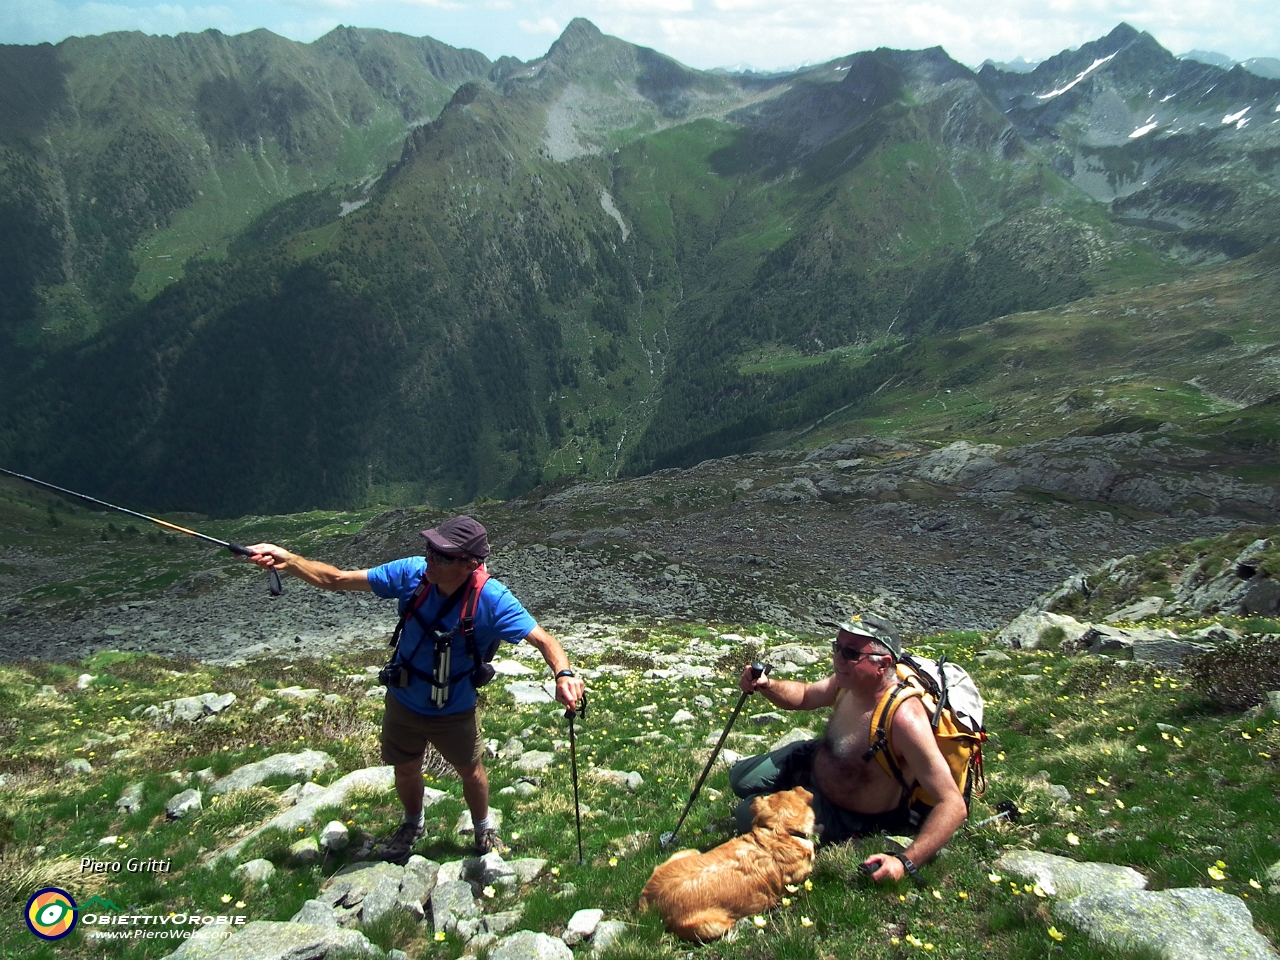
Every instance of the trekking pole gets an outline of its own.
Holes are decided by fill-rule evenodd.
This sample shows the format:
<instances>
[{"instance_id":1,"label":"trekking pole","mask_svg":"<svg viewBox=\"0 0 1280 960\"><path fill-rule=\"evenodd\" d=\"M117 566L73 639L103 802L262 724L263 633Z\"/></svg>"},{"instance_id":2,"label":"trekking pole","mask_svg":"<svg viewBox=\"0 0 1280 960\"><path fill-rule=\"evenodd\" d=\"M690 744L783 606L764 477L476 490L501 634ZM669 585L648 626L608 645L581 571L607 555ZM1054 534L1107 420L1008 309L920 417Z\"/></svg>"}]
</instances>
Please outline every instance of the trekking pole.
<instances>
[{"instance_id":1,"label":"trekking pole","mask_svg":"<svg viewBox=\"0 0 1280 960\"><path fill-rule=\"evenodd\" d=\"M992 823L1001 819L1007 819L1012 823L1017 823L1021 812L1014 801L1007 799L999 802L996 806L998 813L981 821L970 825L968 829L975 829Z\"/></svg>"},{"instance_id":2,"label":"trekking pole","mask_svg":"<svg viewBox=\"0 0 1280 960\"><path fill-rule=\"evenodd\" d=\"M586 707L587 703L585 689L578 703L566 709L565 716L569 724L569 733L571 749L571 764L574 798L579 864L585 863L582 846L581 823L581 817L579 801L579 789L576 756L575 717L585 718Z\"/></svg>"},{"instance_id":3,"label":"trekking pole","mask_svg":"<svg viewBox=\"0 0 1280 960\"><path fill-rule=\"evenodd\" d=\"M665 848L675 842L678 838L679 831L716 759L740 711L751 691L743 691L707 763L702 772L674 830L660 835L660 845ZM762 675L768 675L772 669L772 665L757 661L752 664L751 669L753 681Z\"/></svg>"},{"instance_id":4,"label":"trekking pole","mask_svg":"<svg viewBox=\"0 0 1280 960\"><path fill-rule=\"evenodd\" d=\"M184 527L57 486L47 482L0 467L0 473L73 497L128 515L147 521L169 530L197 538L224 548L239 556L251 556L252 552L242 545L221 540ZM278 572L273 569L269 571L269 588L272 596L280 596L283 592L283 586Z\"/></svg>"}]
</instances>

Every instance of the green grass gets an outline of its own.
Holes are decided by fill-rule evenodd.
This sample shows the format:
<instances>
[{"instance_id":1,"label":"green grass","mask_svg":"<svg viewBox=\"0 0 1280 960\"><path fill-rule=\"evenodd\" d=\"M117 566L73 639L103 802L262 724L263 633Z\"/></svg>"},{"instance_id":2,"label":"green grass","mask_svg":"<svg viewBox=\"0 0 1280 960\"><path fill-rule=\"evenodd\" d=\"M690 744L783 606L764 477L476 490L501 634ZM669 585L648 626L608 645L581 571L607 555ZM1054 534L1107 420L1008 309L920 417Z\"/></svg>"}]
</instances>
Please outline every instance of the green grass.
<instances>
[{"instance_id":1,"label":"green grass","mask_svg":"<svg viewBox=\"0 0 1280 960\"><path fill-rule=\"evenodd\" d=\"M960 831L940 857L923 868L929 887L875 886L858 875L855 864L883 842L823 849L812 877L746 936L699 949L710 957L897 957L914 948L940 956L990 955L1029 960L1047 955L1132 960L1128 955L1101 949L1068 927L1061 943L1050 938L1046 901L1007 877L989 877L1002 850L1029 847L1070 857L1131 865L1150 878L1150 887L1215 886L1247 899L1257 927L1273 939L1280 925L1280 904L1263 886L1264 871L1280 857L1280 841L1271 835L1274 795L1280 784L1280 725L1275 717L1219 713L1179 675L1092 657L1067 658L1049 651L1010 651L1011 661L986 666L973 657L987 642L978 633L916 638L911 649L934 656L944 652L971 670L987 700L987 793L973 805L972 819L987 817L998 800L1012 797L1024 811L1021 822ZM372 650L307 661L262 660L237 670L138 656L101 655L79 664L13 664L0 669L0 720L12 744L0 752L0 821L5 824L2 886L16 908L38 881L57 881L83 900L94 892L139 911L243 912L253 919L288 919L343 862L341 856L304 870L285 866L284 851L296 837L271 832L256 839L240 859L266 855L281 868L265 888L246 889L230 875L231 863L211 870L201 865L207 854L272 814L282 781L221 797L192 819L165 821L162 804L208 766L221 773L279 751L326 749L339 764L322 782L376 761L379 708L343 679L381 656ZM688 950L634 908L639 889L664 856L656 837L674 823L735 700L737 663L763 652L716 638L722 630L795 641L761 625L637 624L611 650L577 665L628 664L631 672L591 679L589 715L576 724L586 862L578 864L568 752L563 747L532 798L499 793L519 772L501 760L488 761L494 805L502 809L514 856L546 857L549 871L518 895L497 891L486 910L525 904L525 927L558 934L574 910L594 906L635 926L607 958L678 956ZM549 749L568 734L561 710L549 704L515 708L498 682L482 692L485 736L502 742L517 735L528 749ZM209 689L235 691L240 700L223 715L195 726L157 728L134 708ZM684 842L704 848L729 837L731 798L724 766L715 768L681 833ZM440 862L468 855L450 827L463 806L458 781L444 774L427 778L448 796L431 810L420 852ZM316 717L280 725L247 707L284 681L340 693L343 703L307 705ZM696 644L717 660L721 673L707 680L648 680L640 671L651 654ZM389 832L400 815L394 794L365 792L320 818L341 817L357 837ZM453 937L437 944L424 928L389 920L366 933L383 947L398 946L414 956L453 958L463 949ZM83 857L171 858L174 870L159 883L155 875L79 875ZM81 931L59 947L41 946L20 929L0 938L2 957L51 957L88 949ZM646 781L635 794L586 777L592 766L639 771ZM133 781L146 787L143 809L126 817L113 808L117 795ZM122 958L159 957L173 948L159 941L138 941L118 948ZM91 775L60 779L51 771L82 755L99 768ZM758 730L740 721L727 746L745 754L759 748L742 737ZM93 746L86 741L122 734L130 755L107 762L116 744ZM666 723L679 705L695 710L697 721L686 729ZM1072 800L1056 803L1043 787L1049 781L1067 786ZM73 678L87 670L102 681L77 691ZM823 717L795 714L795 725L820 726ZM826 667L821 661L796 676L815 680ZM1206 871L1221 860L1227 879L1215 880ZM58 698L39 695L44 682L58 686ZM713 703L707 710L692 705L700 694ZM104 836L118 837L112 848L97 845Z\"/></svg>"},{"instance_id":2,"label":"green grass","mask_svg":"<svg viewBox=\"0 0 1280 960\"><path fill-rule=\"evenodd\" d=\"M1274 254L1267 253L1203 271L1180 281L1107 293L1054 308L1005 317L955 333L936 335L923 340L918 372L891 384L874 399L838 416L803 440L806 447L861 433L950 442L959 438L1014 446L1074 431L1087 434L1126 421L1146 421L1148 432L1163 422L1173 424L1179 438L1219 455L1233 474L1253 482L1274 483L1280 473L1274 451L1280 438L1274 397L1280 387L1266 351L1280 341L1280 333L1269 305L1275 294ZM1254 398L1250 407L1233 397Z\"/></svg>"},{"instance_id":3,"label":"green grass","mask_svg":"<svg viewBox=\"0 0 1280 960\"><path fill-rule=\"evenodd\" d=\"M154 597L168 590L199 591L207 576L260 576L258 572L220 547L114 512L94 509L85 502L56 494L12 478L0 477L0 546L33 551L41 562L14 569L15 581L28 574L33 585L8 595L12 606L62 613L100 602L128 602ZM347 538L381 511L372 509L352 512L316 511L283 516L214 520L189 514L166 514L160 518L222 540L247 544L270 540L297 543L300 550L314 550ZM58 569L57 578L39 576L40 568Z\"/></svg>"}]
</instances>

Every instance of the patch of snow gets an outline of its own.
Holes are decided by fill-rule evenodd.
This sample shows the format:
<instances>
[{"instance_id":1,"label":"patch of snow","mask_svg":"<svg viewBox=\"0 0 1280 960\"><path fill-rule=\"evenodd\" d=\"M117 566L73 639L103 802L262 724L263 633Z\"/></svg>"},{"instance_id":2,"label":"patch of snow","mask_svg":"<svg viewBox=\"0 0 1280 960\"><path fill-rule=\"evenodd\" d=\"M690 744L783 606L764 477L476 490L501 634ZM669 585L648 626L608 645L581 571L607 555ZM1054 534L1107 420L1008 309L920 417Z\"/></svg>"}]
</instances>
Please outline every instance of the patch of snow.
<instances>
[{"instance_id":1,"label":"patch of snow","mask_svg":"<svg viewBox=\"0 0 1280 960\"><path fill-rule=\"evenodd\" d=\"M1145 135L1158 127L1158 122L1150 122L1145 125L1138 128L1129 135L1129 139L1136 139Z\"/></svg>"},{"instance_id":2,"label":"patch of snow","mask_svg":"<svg viewBox=\"0 0 1280 960\"><path fill-rule=\"evenodd\" d=\"M1088 75L1114 58L1116 52L1106 57L1096 60L1087 68L1079 73L1076 78L1064 86L1045 94L1037 95L1037 99L1046 100L1060 95L1068 91L1085 79Z\"/></svg>"},{"instance_id":3,"label":"patch of snow","mask_svg":"<svg viewBox=\"0 0 1280 960\"><path fill-rule=\"evenodd\" d=\"M1162 103L1166 102L1171 99L1176 95L1171 93L1162 98L1159 102Z\"/></svg>"},{"instance_id":4,"label":"patch of snow","mask_svg":"<svg viewBox=\"0 0 1280 960\"><path fill-rule=\"evenodd\" d=\"M360 200L352 202L340 201L340 217L344 217L349 214L359 209L368 203L368 197Z\"/></svg>"},{"instance_id":5,"label":"patch of snow","mask_svg":"<svg viewBox=\"0 0 1280 960\"><path fill-rule=\"evenodd\" d=\"M1236 123L1242 119L1251 108L1250 106L1247 106L1236 113L1224 116L1221 122L1223 125Z\"/></svg>"}]
</instances>

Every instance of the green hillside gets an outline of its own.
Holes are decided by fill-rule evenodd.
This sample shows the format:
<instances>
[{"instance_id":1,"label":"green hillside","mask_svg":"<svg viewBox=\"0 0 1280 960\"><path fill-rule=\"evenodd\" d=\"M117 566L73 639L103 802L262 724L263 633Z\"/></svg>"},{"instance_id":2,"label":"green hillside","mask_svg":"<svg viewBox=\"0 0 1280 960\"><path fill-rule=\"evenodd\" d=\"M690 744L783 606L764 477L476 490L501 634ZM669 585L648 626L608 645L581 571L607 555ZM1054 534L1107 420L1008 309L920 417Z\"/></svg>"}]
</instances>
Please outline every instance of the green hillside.
<instances>
[{"instance_id":1,"label":"green hillside","mask_svg":"<svg viewBox=\"0 0 1280 960\"><path fill-rule=\"evenodd\" d=\"M0 250L0 277L9 291L0 303L0 340L5 358L0 369L14 374L60 345L75 343L110 325L183 275L191 258L220 258L228 242L266 209L300 192L374 177L397 156L407 130L434 117L460 82L486 75L491 64L481 55L435 42L377 31L342 28L307 46L261 31L228 38L214 30L175 37L117 34L28 47L0 46L0 77L6 90L0 103L0 225L6 247Z\"/></svg>"},{"instance_id":2,"label":"green hillside","mask_svg":"<svg viewBox=\"0 0 1280 960\"><path fill-rule=\"evenodd\" d=\"M1189 312L1178 338L1136 353L1119 347L1153 341L1135 325L1154 283L1219 283L1226 250L1268 249L1263 216L1214 225L1219 241L1189 256L1190 230L1135 217L1090 193L1045 132L1053 116L1021 116L1016 83L1051 83L1051 77L974 74L939 50L867 52L770 81L697 72L575 20L542 60L496 64L488 80L464 82L435 121L415 128L383 177L353 185L302 184L286 202L245 209L239 234L187 264L184 276L144 303L133 300L123 319L21 378L0 415L0 459L62 482L139 502L225 515L397 502L463 503L479 496L505 497L560 476L637 474L776 443L815 440L814 424L942 439L1059 432L1076 424L1060 411L1100 406L1057 397L1062 382L1082 387L1103 365L1128 378L1159 366L1169 385L1147 410L1179 422L1232 404L1204 385L1214 378ZM365 126L336 121L328 108L281 113L271 148L321 157L338 182L356 171L334 131L379 130L369 65L348 30L311 46L363 80L338 115L365 117ZM1167 65L1134 30L1120 28L1103 41L1126 66L1089 89L1104 99ZM165 236L203 236L234 190L173 212ZM1066 304L1101 296L1111 323L1080 318L1090 334L1009 333L1060 322ZM1251 328L1222 328L1241 351L1270 348L1274 327L1254 296ZM1102 136L1080 119L1088 103L1062 100L1053 108L1082 151ZM210 114L205 129L242 136L270 117ZM1241 292L1274 287L1274 256L1254 256ZM228 159L257 174L296 168L235 148ZM928 397L963 386L976 401L932 415ZM985 398L976 386L1013 369L1035 372L1000 381ZM92 310L69 289L64 300L91 320ZM52 267L32 259L29 288ZM401 124L429 101L398 107ZM1051 376L1057 393L1041 396L1040 378ZM385 50L409 40L376 35ZM13 167L34 184L39 170ZM286 72L290 58L263 60Z\"/></svg>"}]
</instances>

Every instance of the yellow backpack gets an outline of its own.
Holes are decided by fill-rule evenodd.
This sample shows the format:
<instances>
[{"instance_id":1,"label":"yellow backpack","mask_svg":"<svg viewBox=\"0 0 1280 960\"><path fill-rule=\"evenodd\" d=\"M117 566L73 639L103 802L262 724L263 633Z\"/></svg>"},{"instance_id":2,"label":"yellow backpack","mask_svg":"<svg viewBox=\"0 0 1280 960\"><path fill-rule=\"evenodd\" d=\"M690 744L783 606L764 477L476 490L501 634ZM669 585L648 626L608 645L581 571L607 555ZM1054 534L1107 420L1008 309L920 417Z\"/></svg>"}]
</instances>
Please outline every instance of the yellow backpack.
<instances>
[{"instance_id":1,"label":"yellow backpack","mask_svg":"<svg viewBox=\"0 0 1280 960\"><path fill-rule=\"evenodd\" d=\"M869 747L862 759L868 763L873 757L886 773L894 777L902 787L911 825L916 827L939 800L918 783L908 784L893 752L890 740L893 719L901 705L913 697L919 697L930 718L939 748L968 807L976 780L978 796L986 790L981 747L987 737L983 720L983 702L976 685L967 671L943 657L938 661L903 654L896 665L899 682L882 696L871 716Z\"/></svg>"}]
</instances>

